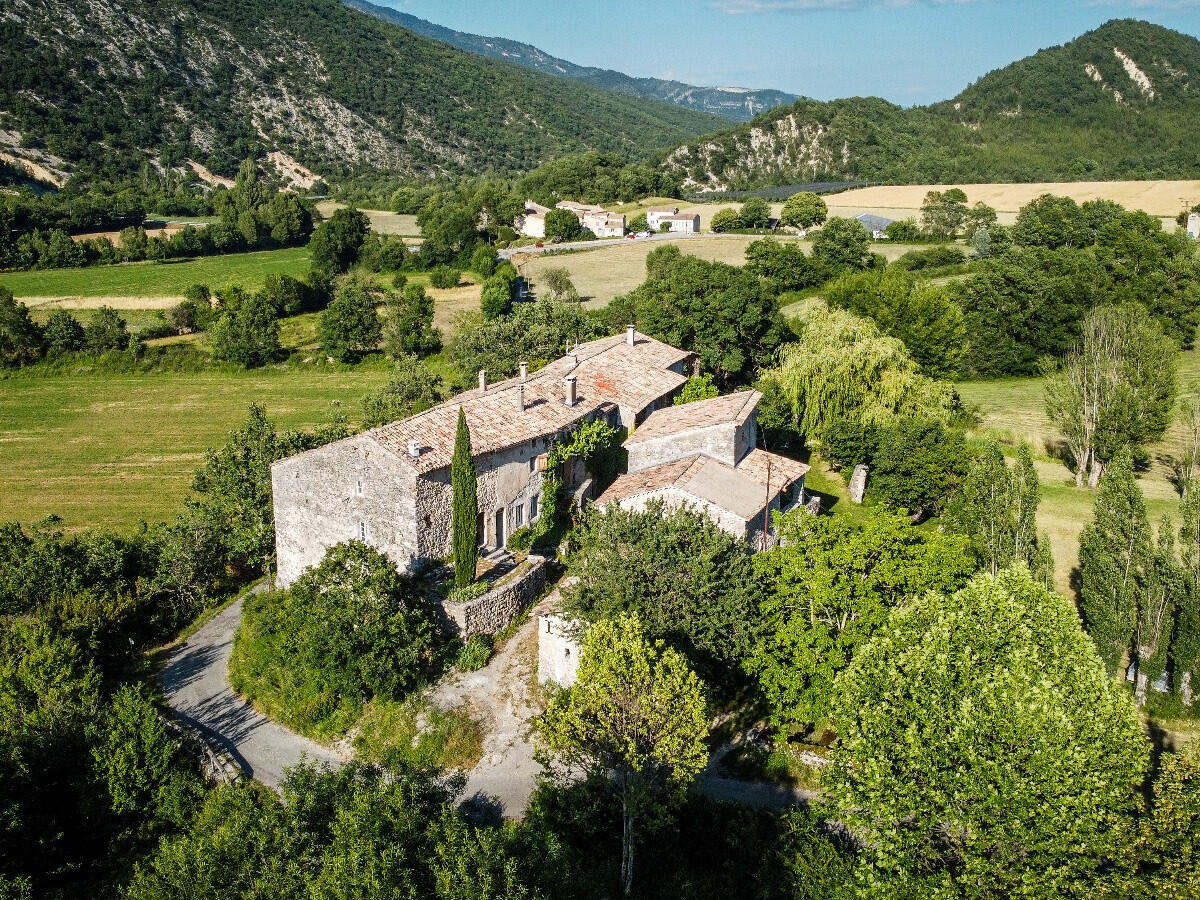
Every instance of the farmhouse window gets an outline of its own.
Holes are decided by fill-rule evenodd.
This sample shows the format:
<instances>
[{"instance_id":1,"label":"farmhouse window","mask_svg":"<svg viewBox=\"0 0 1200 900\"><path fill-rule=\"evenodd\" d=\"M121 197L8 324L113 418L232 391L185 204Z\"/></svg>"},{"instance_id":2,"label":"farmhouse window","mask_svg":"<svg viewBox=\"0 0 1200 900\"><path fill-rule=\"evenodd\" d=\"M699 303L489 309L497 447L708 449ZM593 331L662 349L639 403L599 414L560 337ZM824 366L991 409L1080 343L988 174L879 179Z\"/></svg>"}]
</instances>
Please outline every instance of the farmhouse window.
<instances>
[{"instance_id":1,"label":"farmhouse window","mask_svg":"<svg viewBox=\"0 0 1200 900\"><path fill-rule=\"evenodd\" d=\"M513 506L513 519L514 527L520 528L523 525L524 505L519 503Z\"/></svg>"},{"instance_id":2,"label":"farmhouse window","mask_svg":"<svg viewBox=\"0 0 1200 900\"><path fill-rule=\"evenodd\" d=\"M530 496L529 505L529 518L531 523L537 520L539 511L538 507L539 501L537 496Z\"/></svg>"},{"instance_id":3,"label":"farmhouse window","mask_svg":"<svg viewBox=\"0 0 1200 900\"><path fill-rule=\"evenodd\" d=\"M358 524L359 535L359 539L365 541L367 536L367 527L365 521L360 520Z\"/></svg>"},{"instance_id":4,"label":"farmhouse window","mask_svg":"<svg viewBox=\"0 0 1200 900\"><path fill-rule=\"evenodd\" d=\"M356 480L355 491L356 495L360 497L363 496L364 490L363 481L360 479Z\"/></svg>"}]
</instances>

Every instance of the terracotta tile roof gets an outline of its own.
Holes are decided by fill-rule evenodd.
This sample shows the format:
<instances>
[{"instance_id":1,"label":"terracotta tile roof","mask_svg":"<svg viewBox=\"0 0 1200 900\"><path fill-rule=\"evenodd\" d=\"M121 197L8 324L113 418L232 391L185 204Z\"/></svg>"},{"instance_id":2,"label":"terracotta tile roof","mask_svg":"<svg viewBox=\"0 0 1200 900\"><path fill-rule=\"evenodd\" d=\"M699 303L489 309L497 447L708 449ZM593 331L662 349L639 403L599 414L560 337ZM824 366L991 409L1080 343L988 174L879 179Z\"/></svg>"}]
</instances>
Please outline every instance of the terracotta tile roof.
<instances>
[{"instance_id":1,"label":"terracotta tile roof","mask_svg":"<svg viewBox=\"0 0 1200 900\"><path fill-rule=\"evenodd\" d=\"M459 407L463 408L476 456L554 435L613 405L639 410L685 383L686 377L666 367L689 359L693 354L638 334L634 346L629 346L623 334L580 344L570 355L558 358L540 370L530 374L524 384L524 410L517 409L521 385L519 376L490 386L482 396L475 388L417 415L367 432L379 445L422 473L448 466L452 455ZM563 378L569 374L576 376L577 403L570 407L565 404ZM409 441L415 441L419 454L415 459L408 453Z\"/></svg>"},{"instance_id":2,"label":"terracotta tile roof","mask_svg":"<svg viewBox=\"0 0 1200 900\"><path fill-rule=\"evenodd\" d=\"M772 500L808 471L808 465L781 456L756 449L749 453L734 467L699 454L620 477L595 501L600 505L672 488L730 511L746 521L763 510L768 492L767 473L770 462L770 495Z\"/></svg>"},{"instance_id":3,"label":"terracotta tile roof","mask_svg":"<svg viewBox=\"0 0 1200 900\"><path fill-rule=\"evenodd\" d=\"M756 408L762 396L758 391L749 390L666 408L654 411L625 443L629 445L701 428L724 424L740 424L746 421Z\"/></svg>"}]
</instances>

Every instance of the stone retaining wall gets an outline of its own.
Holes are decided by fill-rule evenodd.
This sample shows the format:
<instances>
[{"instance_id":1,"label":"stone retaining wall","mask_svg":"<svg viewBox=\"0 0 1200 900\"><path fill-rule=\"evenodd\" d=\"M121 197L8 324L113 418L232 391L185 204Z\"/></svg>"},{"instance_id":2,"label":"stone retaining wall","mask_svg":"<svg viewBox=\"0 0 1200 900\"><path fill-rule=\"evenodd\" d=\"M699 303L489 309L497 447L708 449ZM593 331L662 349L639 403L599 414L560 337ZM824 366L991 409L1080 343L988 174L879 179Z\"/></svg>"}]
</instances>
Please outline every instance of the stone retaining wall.
<instances>
[{"instance_id":1,"label":"stone retaining wall","mask_svg":"<svg viewBox=\"0 0 1200 900\"><path fill-rule=\"evenodd\" d=\"M544 592L546 583L546 559L532 554L511 573L488 592L472 600L460 603L443 602L444 611L454 630L464 640L475 634L495 634L503 630Z\"/></svg>"}]
</instances>

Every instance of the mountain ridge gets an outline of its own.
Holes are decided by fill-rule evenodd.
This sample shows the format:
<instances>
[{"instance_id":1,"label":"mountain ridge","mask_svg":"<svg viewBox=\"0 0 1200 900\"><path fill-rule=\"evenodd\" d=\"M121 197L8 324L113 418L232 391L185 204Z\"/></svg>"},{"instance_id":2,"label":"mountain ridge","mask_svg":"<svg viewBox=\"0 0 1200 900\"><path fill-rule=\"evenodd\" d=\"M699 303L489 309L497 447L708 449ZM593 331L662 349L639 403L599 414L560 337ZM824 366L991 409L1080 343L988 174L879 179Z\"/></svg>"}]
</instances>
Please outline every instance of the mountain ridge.
<instances>
[{"instance_id":1,"label":"mountain ridge","mask_svg":"<svg viewBox=\"0 0 1200 900\"><path fill-rule=\"evenodd\" d=\"M510 39L484 36L455 30L367 0L343 0L347 6L401 26L417 33L479 55L511 62L556 76L581 81L616 93L664 102L738 121L749 121L753 116L777 106L789 104L798 99L796 95L777 90L718 86L697 86L674 80L631 76L615 70L580 65L552 55L533 45Z\"/></svg>"},{"instance_id":2,"label":"mountain ridge","mask_svg":"<svg viewBox=\"0 0 1200 900\"><path fill-rule=\"evenodd\" d=\"M158 170L182 170L190 159L228 177L243 157L278 149L323 176L370 170L420 177L467 172L525 171L565 153L594 149L637 157L720 127L721 119L682 108L620 95L470 54L364 15L333 0L8 0L0 13L0 155L95 177L131 177L147 165Z\"/></svg>"},{"instance_id":3,"label":"mountain ridge","mask_svg":"<svg viewBox=\"0 0 1200 900\"><path fill-rule=\"evenodd\" d=\"M790 106L770 110L746 124L682 144L665 155L660 165L694 191L742 190L805 181L875 181L915 183L1197 177L1200 173L1200 151L1195 149L1194 122L1200 119L1200 40L1141 20L1117 19L1062 45L1048 48L982 76L951 99L927 106L903 108L879 98L853 98L824 102L801 98Z\"/></svg>"}]
</instances>

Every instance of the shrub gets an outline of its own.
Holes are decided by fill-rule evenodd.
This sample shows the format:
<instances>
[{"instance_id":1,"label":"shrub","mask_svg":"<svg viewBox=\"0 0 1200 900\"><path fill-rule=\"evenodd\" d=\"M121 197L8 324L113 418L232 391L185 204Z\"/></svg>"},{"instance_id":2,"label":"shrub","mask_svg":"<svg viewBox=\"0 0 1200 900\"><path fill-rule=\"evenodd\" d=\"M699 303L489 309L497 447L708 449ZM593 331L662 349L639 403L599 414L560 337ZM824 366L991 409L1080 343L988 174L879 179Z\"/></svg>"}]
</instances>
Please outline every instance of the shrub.
<instances>
[{"instance_id":1,"label":"shrub","mask_svg":"<svg viewBox=\"0 0 1200 900\"><path fill-rule=\"evenodd\" d=\"M493 651L492 641L488 636L478 633L471 636L463 645L455 661L455 668L464 672L472 672L483 668L491 658Z\"/></svg>"},{"instance_id":2,"label":"shrub","mask_svg":"<svg viewBox=\"0 0 1200 900\"><path fill-rule=\"evenodd\" d=\"M430 274L430 283L434 288L447 289L457 287L460 281L461 276L461 272L448 265L438 265L433 268Z\"/></svg>"},{"instance_id":3,"label":"shrub","mask_svg":"<svg viewBox=\"0 0 1200 900\"><path fill-rule=\"evenodd\" d=\"M124 319L112 307L102 306L94 313L90 322L85 328L87 348L94 352L104 352L110 350L124 350L129 346L131 338Z\"/></svg>"},{"instance_id":4,"label":"shrub","mask_svg":"<svg viewBox=\"0 0 1200 900\"><path fill-rule=\"evenodd\" d=\"M731 208L724 208L715 213L711 221L710 226L711 230L716 233L721 233L734 231L742 227L741 219L737 211Z\"/></svg>"},{"instance_id":5,"label":"shrub","mask_svg":"<svg viewBox=\"0 0 1200 900\"><path fill-rule=\"evenodd\" d=\"M399 574L391 560L359 541L330 547L320 565L306 571L290 589L273 594L257 595L249 600L236 638L230 672L233 685L287 725L313 737L328 738L345 730L358 718L363 702L372 697L400 700L433 672L437 629L433 607L410 579Z\"/></svg>"}]
</instances>

